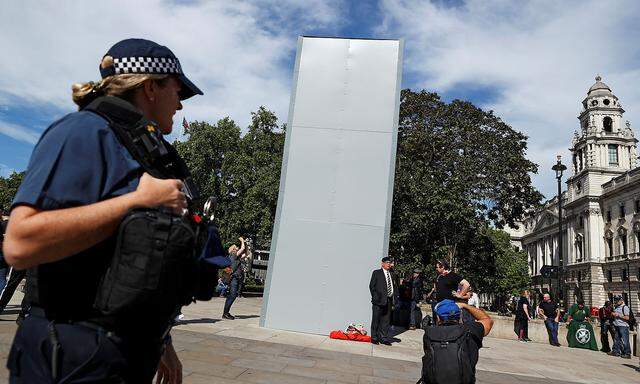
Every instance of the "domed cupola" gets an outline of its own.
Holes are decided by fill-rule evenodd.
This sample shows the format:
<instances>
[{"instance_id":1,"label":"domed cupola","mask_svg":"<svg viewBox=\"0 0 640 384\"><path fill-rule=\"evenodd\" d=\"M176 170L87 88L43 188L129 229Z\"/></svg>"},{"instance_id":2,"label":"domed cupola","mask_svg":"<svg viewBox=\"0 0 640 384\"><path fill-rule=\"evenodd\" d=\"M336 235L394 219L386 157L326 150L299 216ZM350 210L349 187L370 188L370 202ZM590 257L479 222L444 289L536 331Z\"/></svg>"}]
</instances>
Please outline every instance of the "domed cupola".
<instances>
[{"instance_id":1,"label":"domed cupola","mask_svg":"<svg viewBox=\"0 0 640 384\"><path fill-rule=\"evenodd\" d=\"M601 76L596 76L596 81L589 89L586 97L583 101L583 109L578 117L580 122L581 130L575 132L572 145L574 172L577 175L586 170L592 169L598 172L606 170L612 174L618 174L635 167L636 155L636 141L633 131L629 122L623 120L624 111L618 99L607 84L603 82ZM581 181L576 179L576 190L581 190Z\"/></svg>"},{"instance_id":2,"label":"domed cupola","mask_svg":"<svg viewBox=\"0 0 640 384\"><path fill-rule=\"evenodd\" d=\"M606 83L602 82L602 78L599 76L595 77L596 82L588 89L587 96L582 102L585 110L593 108L610 108L621 109L621 106L616 96L612 92L610 87Z\"/></svg>"}]
</instances>

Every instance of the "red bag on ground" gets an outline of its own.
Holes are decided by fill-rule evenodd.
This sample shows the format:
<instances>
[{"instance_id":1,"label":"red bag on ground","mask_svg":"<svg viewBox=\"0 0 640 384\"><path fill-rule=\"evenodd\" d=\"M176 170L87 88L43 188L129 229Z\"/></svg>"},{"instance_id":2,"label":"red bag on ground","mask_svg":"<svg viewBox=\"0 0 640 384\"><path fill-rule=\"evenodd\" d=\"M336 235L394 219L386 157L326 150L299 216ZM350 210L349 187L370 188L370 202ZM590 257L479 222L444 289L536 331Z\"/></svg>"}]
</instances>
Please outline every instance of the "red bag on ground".
<instances>
[{"instance_id":1,"label":"red bag on ground","mask_svg":"<svg viewBox=\"0 0 640 384\"><path fill-rule=\"evenodd\" d=\"M371 337L367 335L357 334L355 333L347 334L340 330L336 330L338 331L332 331L329 336L332 339L349 340L354 341L367 342L371 342Z\"/></svg>"}]
</instances>

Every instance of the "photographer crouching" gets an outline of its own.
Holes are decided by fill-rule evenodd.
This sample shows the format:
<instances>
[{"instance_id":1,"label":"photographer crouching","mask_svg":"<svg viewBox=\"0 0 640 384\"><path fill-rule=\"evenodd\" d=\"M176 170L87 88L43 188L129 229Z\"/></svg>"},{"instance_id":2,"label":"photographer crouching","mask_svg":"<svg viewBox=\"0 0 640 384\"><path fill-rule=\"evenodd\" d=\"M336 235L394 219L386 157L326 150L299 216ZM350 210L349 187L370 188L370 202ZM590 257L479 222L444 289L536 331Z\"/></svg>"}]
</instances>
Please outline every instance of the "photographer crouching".
<instances>
[{"instance_id":1,"label":"photographer crouching","mask_svg":"<svg viewBox=\"0 0 640 384\"><path fill-rule=\"evenodd\" d=\"M435 308L436 316L435 322L437 326L424 326L423 346L424 352L422 374L418 384L475 384L476 367L483 338L489 334L493 325L493 320L482 310L463 302L455 302L449 299L445 299L437 304ZM462 319L462 311L467 311L473 320L469 321Z\"/></svg>"},{"instance_id":2,"label":"photographer crouching","mask_svg":"<svg viewBox=\"0 0 640 384\"><path fill-rule=\"evenodd\" d=\"M198 287L193 285L199 275L198 222L188 208L188 201L194 191L188 171L177 153L162 136L171 133L174 113L182 108L181 101L202 93L184 74L177 58L168 48L147 40L129 39L115 44L104 56L100 64L101 81L73 85L73 99L80 111L65 116L47 128L34 149L23 181L12 205L4 246L6 261L15 268L28 270L27 295L32 308L18 329L7 362L11 383L150 383L157 371L158 382L175 384L182 381L181 365L168 335L172 321L180 307L198 298Z\"/></svg>"}]
</instances>

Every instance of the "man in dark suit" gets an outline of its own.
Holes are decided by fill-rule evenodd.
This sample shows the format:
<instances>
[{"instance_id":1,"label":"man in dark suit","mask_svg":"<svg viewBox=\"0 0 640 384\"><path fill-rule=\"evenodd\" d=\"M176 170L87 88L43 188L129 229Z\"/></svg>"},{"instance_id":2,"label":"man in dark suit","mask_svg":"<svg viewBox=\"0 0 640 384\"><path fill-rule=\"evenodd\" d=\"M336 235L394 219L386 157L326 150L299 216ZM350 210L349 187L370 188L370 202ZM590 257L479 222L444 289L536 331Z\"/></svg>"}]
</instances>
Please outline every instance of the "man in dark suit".
<instances>
[{"instance_id":1,"label":"man in dark suit","mask_svg":"<svg viewBox=\"0 0 640 384\"><path fill-rule=\"evenodd\" d=\"M380 344L391 345L388 336L388 331L393 307L399 294L396 279L391 270L393 263L393 259L389 256L382 258L381 269L373 270L369 286L372 299L372 313L371 332L372 344Z\"/></svg>"}]
</instances>

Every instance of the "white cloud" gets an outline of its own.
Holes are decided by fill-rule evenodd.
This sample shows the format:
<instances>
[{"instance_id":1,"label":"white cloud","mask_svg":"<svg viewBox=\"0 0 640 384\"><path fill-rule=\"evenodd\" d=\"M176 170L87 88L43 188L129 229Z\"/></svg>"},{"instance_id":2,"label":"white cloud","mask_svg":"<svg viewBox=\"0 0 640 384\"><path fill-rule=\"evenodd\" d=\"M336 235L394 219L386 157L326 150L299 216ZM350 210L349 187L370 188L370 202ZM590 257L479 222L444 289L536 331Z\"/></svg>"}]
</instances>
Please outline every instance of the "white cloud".
<instances>
[{"instance_id":1,"label":"white cloud","mask_svg":"<svg viewBox=\"0 0 640 384\"><path fill-rule=\"evenodd\" d=\"M309 2L289 0L270 5L264 0L240 1L200 1L178 4L160 0L71 1L62 3L54 0L36 1L6 2L0 15L0 43L3 58L0 62L0 101L7 106L26 99L35 105L48 104L70 111L76 107L71 103L70 88L72 83L99 79L98 63L110 46L121 39L132 37L147 38L168 46L178 56L188 77L204 91L205 95L186 101L184 110L176 115L174 123L178 129L182 119L215 121L226 116L233 117L244 129L250 118L250 112L263 105L275 111L281 120L286 120L290 89L291 74L285 63L294 56L297 34L290 29L301 24L322 26L336 23L338 0L330 2Z\"/></svg>"},{"instance_id":2,"label":"white cloud","mask_svg":"<svg viewBox=\"0 0 640 384\"><path fill-rule=\"evenodd\" d=\"M636 42L640 36L640 31L636 26L640 11L640 3L632 1L605 2L601 1L500 1L472 0L459 7L440 7L430 2L413 0L401 1L383 0L381 5L385 20L380 30L406 38L405 71L420 79L418 86L444 93L469 84L498 89L500 97L482 107L492 109L508 123L529 136L529 157L541 166L539 174L533 181L548 197L555 194L555 181L550 167L555 161L555 153L561 153L568 162L572 133L578 126L576 118L587 90L594 82L595 75L599 73L620 99L627 111L625 117L640 126L640 72L638 66L640 51Z\"/></svg>"},{"instance_id":3,"label":"white cloud","mask_svg":"<svg viewBox=\"0 0 640 384\"><path fill-rule=\"evenodd\" d=\"M40 134L32 131L26 128L13 124L1 121L0 122L0 133L8 136L16 140L22 141L27 143L34 144L38 141Z\"/></svg>"}]
</instances>

